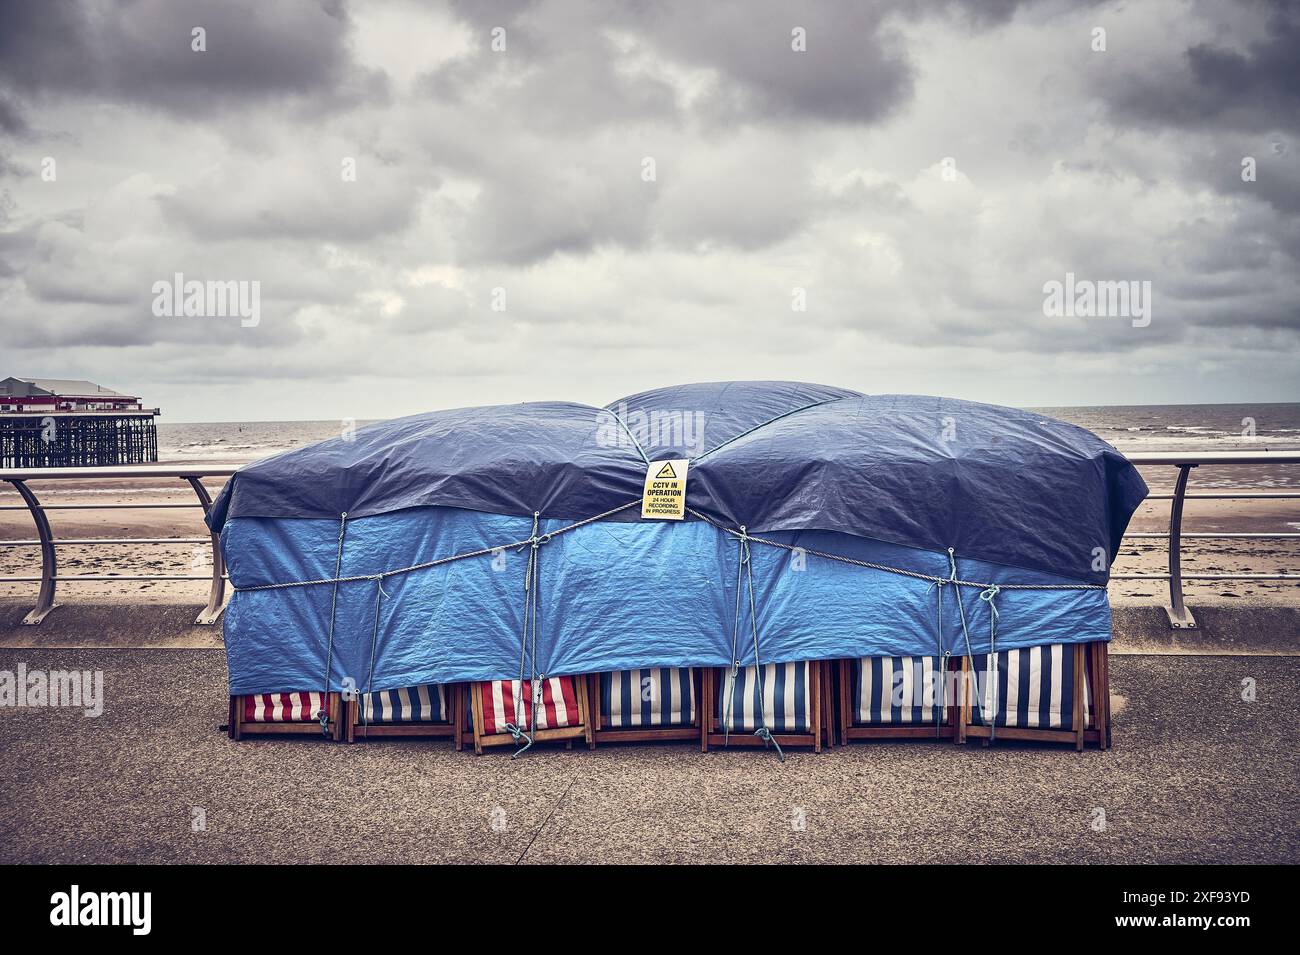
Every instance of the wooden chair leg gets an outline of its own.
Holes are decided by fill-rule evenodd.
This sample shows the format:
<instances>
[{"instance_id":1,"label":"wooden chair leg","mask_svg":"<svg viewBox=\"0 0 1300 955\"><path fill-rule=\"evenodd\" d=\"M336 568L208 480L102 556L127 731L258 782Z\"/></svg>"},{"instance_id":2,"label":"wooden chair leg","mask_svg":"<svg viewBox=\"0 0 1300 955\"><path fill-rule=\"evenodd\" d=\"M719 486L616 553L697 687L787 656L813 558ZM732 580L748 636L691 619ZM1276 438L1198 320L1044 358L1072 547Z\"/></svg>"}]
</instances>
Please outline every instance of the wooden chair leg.
<instances>
[{"instance_id":1,"label":"wooden chair leg","mask_svg":"<svg viewBox=\"0 0 1300 955\"><path fill-rule=\"evenodd\" d=\"M450 721L453 728L453 739L455 751L463 751L463 721L464 703L461 684L454 684L450 689L451 704L453 708Z\"/></svg>"},{"instance_id":2,"label":"wooden chair leg","mask_svg":"<svg viewBox=\"0 0 1300 955\"><path fill-rule=\"evenodd\" d=\"M1073 648L1075 663L1075 675L1073 699L1074 712L1075 742L1077 751L1082 751L1084 747L1085 722L1083 705L1086 668L1086 661L1082 644L1075 644Z\"/></svg>"},{"instance_id":3,"label":"wooden chair leg","mask_svg":"<svg viewBox=\"0 0 1300 955\"><path fill-rule=\"evenodd\" d=\"M712 727L713 718L714 672L712 668L701 668L702 680L702 691L701 734L700 738L701 752L708 752L709 748L708 738Z\"/></svg>"},{"instance_id":4,"label":"wooden chair leg","mask_svg":"<svg viewBox=\"0 0 1300 955\"><path fill-rule=\"evenodd\" d=\"M1101 654L1106 709L1107 717L1106 733L1104 739L1105 749L1110 750L1112 743L1113 720L1110 708L1109 675L1109 643L1102 643Z\"/></svg>"},{"instance_id":5,"label":"wooden chair leg","mask_svg":"<svg viewBox=\"0 0 1300 955\"><path fill-rule=\"evenodd\" d=\"M242 697L234 697L234 717L232 721L232 738L237 741L242 739L242 730L244 706Z\"/></svg>"},{"instance_id":6,"label":"wooden chair leg","mask_svg":"<svg viewBox=\"0 0 1300 955\"><path fill-rule=\"evenodd\" d=\"M333 716L333 724L330 738L335 742L341 742L343 738L343 724L345 717L341 693L336 692L329 694L329 701L330 712Z\"/></svg>"},{"instance_id":7,"label":"wooden chair leg","mask_svg":"<svg viewBox=\"0 0 1300 955\"><path fill-rule=\"evenodd\" d=\"M482 755L482 732L483 718L481 685L477 683L469 684L473 711L473 734L475 755Z\"/></svg>"},{"instance_id":8,"label":"wooden chair leg","mask_svg":"<svg viewBox=\"0 0 1300 955\"><path fill-rule=\"evenodd\" d=\"M574 678L575 690L578 696L578 702L580 719L584 728L584 737L589 750L595 748L591 699L589 692L590 682L587 678L579 676Z\"/></svg>"},{"instance_id":9,"label":"wooden chair leg","mask_svg":"<svg viewBox=\"0 0 1300 955\"><path fill-rule=\"evenodd\" d=\"M822 667L822 718L826 749L831 750L837 744L836 731L834 682L838 669L839 661L824 661Z\"/></svg>"},{"instance_id":10,"label":"wooden chair leg","mask_svg":"<svg viewBox=\"0 0 1300 955\"><path fill-rule=\"evenodd\" d=\"M809 665L812 671L810 682L814 698L811 702L814 744L813 749L814 753L820 753L822 748L821 699L821 684L822 678L821 661L812 661Z\"/></svg>"},{"instance_id":11,"label":"wooden chair leg","mask_svg":"<svg viewBox=\"0 0 1300 955\"><path fill-rule=\"evenodd\" d=\"M846 746L848 741L848 731L851 724L851 676L849 668L858 664L856 660L846 660L841 660L838 670L839 694L839 726L841 741Z\"/></svg>"},{"instance_id":12,"label":"wooden chair leg","mask_svg":"<svg viewBox=\"0 0 1300 955\"><path fill-rule=\"evenodd\" d=\"M598 735L603 726L600 705L600 674L589 674L585 679L588 691L588 701L592 704L591 711L590 731L591 737L588 743L588 748L593 750L596 748Z\"/></svg>"}]
</instances>

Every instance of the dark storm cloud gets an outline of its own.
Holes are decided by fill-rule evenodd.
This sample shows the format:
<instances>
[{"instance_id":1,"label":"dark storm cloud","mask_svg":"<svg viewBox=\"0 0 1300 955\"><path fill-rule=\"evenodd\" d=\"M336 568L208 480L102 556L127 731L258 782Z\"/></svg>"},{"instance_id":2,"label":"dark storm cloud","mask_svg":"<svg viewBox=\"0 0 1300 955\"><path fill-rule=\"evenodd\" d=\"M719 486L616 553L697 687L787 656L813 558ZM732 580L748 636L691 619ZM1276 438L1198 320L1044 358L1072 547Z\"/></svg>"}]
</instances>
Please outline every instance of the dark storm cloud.
<instances>
[{"instance_id":1,"label":"dark storm cloud","mask_svg":"<svg viewBox=\"0 0 1300 955\"><path fill-rule=\"evenodd\" d=\"M322 396L381 415L443 405L581 395L602 374L618 394L629 368L650 379L799 377L991 398L1082 399L1150 398L1140 380L1168 382L1161 399L1209 380L1208 398L1232 399L1244 374L1273 394L1286 387L1299 323L1300 175L1294 131L1296 78L1282 52L1296 37L1294 8L1171 0L1104 7L1105 17L1063 0L1038 3L554 0L446 5L403 0L196 3L160 0L0 3L0 176L0 340L30 368L75 363L174 383L179 415L212 415L201 403L246 399L244 414L320 416ZM262 324L154 317L150 285L179 271L189 278L261 282ZM1044 315L1042 285L1070 273L1096 281L1152 281L1155 313L1148 328L1124 318L1056 320ZM1111 51L1102 58L1086 49L1093 24L1110 28ZM58 181L35 175L46 153L58 159ZM208 53L190 51L191 27L206 27ZM791 288L807 289L808 313L792 313ZM1257 158L1256 182L1240 179L1242 156ZM507 29L507 51L490 50L495 26ZM356 180L339 178L343 157L357 159ZM791 50L793 28L806 30L807 52ZM495 288L508 290L508 311L490 305ZM940 174L945 156L957 156L956 177Z\"/></svg>"},{"instance_id":2,"label":"dark storm cloud","mask_svg":"<svg viewBox=\"0 0 1300 955\"><path fill-rule=\"evenodd\" d=\"M17 104L0 89L0 132L11 135L18 135L27 131L27 124Z\"/></svg>"},{"instance_id":3,"label":"dark storm cloud","mask_svg":"<svg viewBox=\"0 0 1300 955\"><path fill-rule=\"evenodd\" d=\"M384 76L359 70L351 63L347 41L350 24L340 2L274 4L245 0L201 3L196 0L43 0L0 4L0 80L32 99L48 94L79 94L206 114L215 107L276 96L296 96L320 105L348 103L386 95ZM206 51L193 51L191 30L201 27L206 31Z\"/></svg>"},{"instance_id":4,"label":"dark storm cloud","mask_svg":"<svg viewBox=\"0 0 1300 955\"><path fill-rule=\"evenodd\" d=\"M693 105L701 117L712 122L739 122L769 118L867 124L882 119L907 99L911 91L911 68L900 42L884 25L890 6L833 2L792 5L774 0L727 0L706 4L612 3L587 7L590 17L557 15L562 5L546 3L457 4L457 10L483 42L465 57L434 72L427 80L429 92L463 96L484 73L510 69L511 53L518 55L517 68L529 81L520 85L521 99L537 94L537 109L520 115L525 122L549 115L555 105L574 97L549 98L559 89L578 96L568 117L583 124L611 118L627 121L672 111L674 105L662 81L630 80L613 68L612 40L601 31L627 34L667 63L681 68L716 71L717 79ZM507 53L495 54L488 47L489 33L495 26L506 29ZM792 50L792 30L806 30L806 53Z\"/></svg>"},{"instance_id":5,"label":"dark storm cloud","mask_svg":"<svg viewBox=\"0 0 1300 955\"><path fill-rule=\"evenodd\" d=\"M1120 71L1107 82L1107 95L1119 120L1202 129L1222 129L1261 133L1282 129L1300 130L1300 3L1238 3L1218 12L1235 24L1262 18L1264 38L1248 41L1240 51L1210 39L1188 46L1176 70L1151 72Z\"/></svg>"}]
</instances>

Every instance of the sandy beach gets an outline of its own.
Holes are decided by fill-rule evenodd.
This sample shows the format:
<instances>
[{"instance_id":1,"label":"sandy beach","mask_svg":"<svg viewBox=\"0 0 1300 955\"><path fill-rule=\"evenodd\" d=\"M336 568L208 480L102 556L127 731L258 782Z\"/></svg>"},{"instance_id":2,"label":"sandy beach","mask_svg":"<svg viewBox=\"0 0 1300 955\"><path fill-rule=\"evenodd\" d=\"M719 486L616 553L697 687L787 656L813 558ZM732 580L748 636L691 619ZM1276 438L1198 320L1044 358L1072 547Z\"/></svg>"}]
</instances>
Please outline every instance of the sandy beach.
<instances>
[{"instance_id":1,"label":"sandy beach","mask_svg":"<svg viewBox=\"0 0 1300 955\"><path fill-rule=\"evenodd\" d=\"M60 575L210 574L210 547L205 543L155 545L60 545L58 553ZM201 537L207 533L198 506L181 508L50 511L50 522L60 539ZM1300 573L1300 540L1185 540L1183 554L1183 573ZM1226 533L1283 533L1300 531L1300 499L1244 501L1198 500L1187 503L1183 532ZM96 504L197 504L194 494L182 481L128 482L102 480L69 482L32 482L43 503ZM60 602L124 597L143 602L205 602L209 585L206 581L66 582L59 587ZM1300 606L1300 581L1186 581L1185 590L1189 604L1222 604L1245 600ZM1289 481L1280 474L1251 473L1249 468L1204 469L1193 481L1192 490L1286 487ZM1167 570L1167 550L1163 540L1126 538L1113 572L1153 574ZM1108 591L1116 604L1166 603L1167 583L1161 580L1114 580ZM39 575L39 549L33 547L0 547L0 576ZM1169 501L1146 501L1130 524L1130 532L1164 532L1168 529ZM25 510L0 511L0 541L34 539L34 528ZM1172 490L1173 468L1148 468L1143 471L1153 494ZM0 597L36 596L36 583L0 583ZM1 505L21 505L18 495L5 485L0 491ZM206 482L214 498L223 482L218 478Z\"/></svg>"}]
</instances>

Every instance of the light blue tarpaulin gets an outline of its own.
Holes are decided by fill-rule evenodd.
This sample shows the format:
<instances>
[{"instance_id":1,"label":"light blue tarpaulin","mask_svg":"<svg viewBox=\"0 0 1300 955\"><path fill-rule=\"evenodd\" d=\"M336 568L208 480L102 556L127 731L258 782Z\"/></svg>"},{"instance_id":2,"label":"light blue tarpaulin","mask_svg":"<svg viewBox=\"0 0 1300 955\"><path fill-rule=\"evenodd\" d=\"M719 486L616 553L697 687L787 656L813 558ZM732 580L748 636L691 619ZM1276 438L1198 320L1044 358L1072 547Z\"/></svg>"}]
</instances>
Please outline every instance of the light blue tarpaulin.
<instances>
[{"instance_id":1,"label":"light blue tarpaulin","mask_svg":"<svg viewBox=\"0 0 1300 955\"><path fill-rule=\"evenodd\" d=\"M232 694L323 688L332 603L335 609L330 689L393 689L420 684L519 677L524 624L526 545L388 577L340 582L322 584L271 589L247 589L275 583L333 579L340 532L339 520L247 518L227 520L221 538L235 588L224 620ZM734 536L702 520L679 522L597 522L554 536L539 547L537 659L526 661L525 676L576 674L654 666L727 666L732 662L739 544ZM955 587L815 556L818 551L938 577L950 576L948 555L828 531L764 535L798 550L750 543L761 662L765 663L878 655L964 654L966 650ZM530 538L532 520L443 507L424 507L347 521L339 576L370 575ZM1110 639L1110 613L1104 589L1004 590L997 595L997 649ZM977 583L1079 586L1075 580L958 557L958 578ZM978 588L962 587L962 595L972 652L989 651L990 611ZM747 592L743 591L735 657L743 666L755 662ZM541 536L573 522L541 521ZM942 632L938 620L939 590L943 591Z\"/></svg>"},{"instance_id":2,"label":"light blue tarpaulin","mask_svg":"<svg viewBox=\"0 0 1300 955\"><path fill-rule=\"evenodd\" d=\"M237 694L317 689L385 690L429 683L577 674L636 668L747 665L764 662L989 651L995 607L997 649L1110 639L1110 616L1104 588L1129 519L1148 491L1136 469L1115 449L1085 429L1029 412L945 398L875 394L795 382L716 382L642 392L601 407L552 402L448 410L398 419L253 463L228 480L209 513L236 588L224 622L231 690ZM638 504L649 460L689 457L686 521L641 520ZM531 538L539 514L536 579L525 589L533 546L493 549ZM967 586L941 582L953 573L948 547ZM735 533L743 523L754 539L742 545ZM536 614L526 614L526 593L536 597ZM525 616L537 626L525 639Z\"/></svg>"}]
</instances>

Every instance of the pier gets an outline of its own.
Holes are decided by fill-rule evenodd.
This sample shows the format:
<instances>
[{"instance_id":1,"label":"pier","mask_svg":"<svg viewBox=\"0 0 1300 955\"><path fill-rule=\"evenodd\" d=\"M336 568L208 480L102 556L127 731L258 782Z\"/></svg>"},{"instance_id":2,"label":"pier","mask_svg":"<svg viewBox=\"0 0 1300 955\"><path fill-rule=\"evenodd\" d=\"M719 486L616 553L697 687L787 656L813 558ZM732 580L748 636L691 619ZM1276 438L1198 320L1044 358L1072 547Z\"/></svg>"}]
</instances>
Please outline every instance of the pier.
<instances>
[{"instance_id":1,"label":"pier","mask_svg":"<svg viewBox=\"0 0 1300 955\"><path fill-rule=\"evenodd\" d=\"M28 379L11 377L0 381L0 468L96 467L157 462L158 452L155 419L161 410L144 408L139 397L123 394L88 381L61 379Z\"/></svg>"}]
</instances>

